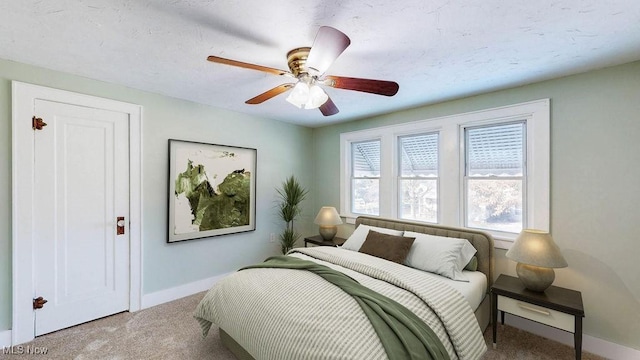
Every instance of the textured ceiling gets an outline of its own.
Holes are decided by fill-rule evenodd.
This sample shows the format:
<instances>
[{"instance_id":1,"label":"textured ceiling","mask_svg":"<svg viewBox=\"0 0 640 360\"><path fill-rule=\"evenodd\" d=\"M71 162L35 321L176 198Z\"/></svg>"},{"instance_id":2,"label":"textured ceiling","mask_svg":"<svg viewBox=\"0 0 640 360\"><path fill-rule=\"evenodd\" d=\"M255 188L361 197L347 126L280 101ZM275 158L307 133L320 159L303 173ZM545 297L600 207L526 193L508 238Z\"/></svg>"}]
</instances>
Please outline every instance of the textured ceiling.
<instances>
[{"instance_id":1,"label":"textured ceiling","mask_svg":"<svg viewBox=\"0 0 640 360\"><path fill-rule=\"evenodd\" d=\"M624 63L640 59L640 0L574 0L558 1L450 0L365 1L319 0L312 1L214 0L131 1L127 0L2 0L0 4L0 58L21 62L240 112L313 127L375 115ZM323 25L335 27L351 37L351 44L329 69L328 74L396 81L401 86L398 95L388 97L331 88L325 89L340 110L337 115L325 117L317 110L299 110L285 101L286 95L280 95L260 105L246 105L244 101L289 79L283 77L209 62L205 59L211 55L287 70L286 53L293 48L312 45L318 28Z\"/></svg>"}]
</instances>

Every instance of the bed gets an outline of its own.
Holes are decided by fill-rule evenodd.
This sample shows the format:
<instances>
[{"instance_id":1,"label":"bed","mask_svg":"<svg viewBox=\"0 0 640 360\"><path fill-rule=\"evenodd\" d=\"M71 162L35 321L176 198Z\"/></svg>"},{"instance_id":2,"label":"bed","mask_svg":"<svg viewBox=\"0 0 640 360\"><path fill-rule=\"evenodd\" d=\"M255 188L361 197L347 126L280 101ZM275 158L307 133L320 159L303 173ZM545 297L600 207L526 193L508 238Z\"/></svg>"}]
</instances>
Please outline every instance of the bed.
<instances>
[{"instance_id":1,"label":"bed","mask_svg":"<svg viewBox=\"0 0 640 360\"><path fill-rule=\"evenodd\" d=\"M354 300L347 294L314 273L292 269L263 268L239 271L221 280L205 295L194 315L200 324L205 337L212 324L219 326L221 341L240 359L388 359L385 348L367 318ZM473 360L482 357L486 349L482 333L489 323L490 299L487 295L494 278L493 240L490 235L480 231L405 221L362 216L356 219L356 230L370 229L395 231L413 235L428 234L443 241L465 239L474 249L475 271L462 271L465 281L458 281L356 251L341 248L319 247L294 249L287 256L320 264L347 275L366 287L396 301L410 310L429 326L441 341L451 359Z\"/></svg>"}]
</instances>

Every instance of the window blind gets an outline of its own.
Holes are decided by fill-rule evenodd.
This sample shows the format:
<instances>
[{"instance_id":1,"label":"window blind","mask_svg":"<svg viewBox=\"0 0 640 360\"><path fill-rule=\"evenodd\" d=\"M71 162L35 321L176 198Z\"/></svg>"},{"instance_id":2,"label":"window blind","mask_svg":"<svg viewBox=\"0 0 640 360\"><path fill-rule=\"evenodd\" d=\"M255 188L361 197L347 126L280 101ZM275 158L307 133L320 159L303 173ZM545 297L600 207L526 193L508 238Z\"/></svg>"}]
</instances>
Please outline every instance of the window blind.
<instances>
[{"instance_id":1,"label":"window blind","mask_svg":"<svg viewBox=\"0 0 640 360\"><path fill-rule=\"evenodd\" d=\"M525 122L516 122L507 124L468 128L466 129L467 161L466 167L467 171L467 176L522 176L525 162L523 149L525 148Z\"/></svg>"}]
</instances>

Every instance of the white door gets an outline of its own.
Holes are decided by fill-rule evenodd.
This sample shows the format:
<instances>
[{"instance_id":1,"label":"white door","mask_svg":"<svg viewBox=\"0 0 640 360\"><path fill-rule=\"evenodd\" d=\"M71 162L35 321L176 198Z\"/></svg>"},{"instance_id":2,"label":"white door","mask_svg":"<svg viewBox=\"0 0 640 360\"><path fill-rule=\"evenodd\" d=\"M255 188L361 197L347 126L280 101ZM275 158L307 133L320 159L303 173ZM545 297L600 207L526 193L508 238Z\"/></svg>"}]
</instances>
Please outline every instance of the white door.
<instances>
[{"instance_id":1,"label":"white door","mask_svg":"<svg viewBox=\"0 0 640 360\"><path fill-rule=\"evenodd\" d=\"M34 113L48 124L43 129L34 131L34 259L34 298L41 296L47 301L44 307L35 311L35 336L43 334L129 309L129 171L128 114L119 112L36 99ZM117 217L123 217L124 234L117 234Z\"/></svg>"}]
</instances>

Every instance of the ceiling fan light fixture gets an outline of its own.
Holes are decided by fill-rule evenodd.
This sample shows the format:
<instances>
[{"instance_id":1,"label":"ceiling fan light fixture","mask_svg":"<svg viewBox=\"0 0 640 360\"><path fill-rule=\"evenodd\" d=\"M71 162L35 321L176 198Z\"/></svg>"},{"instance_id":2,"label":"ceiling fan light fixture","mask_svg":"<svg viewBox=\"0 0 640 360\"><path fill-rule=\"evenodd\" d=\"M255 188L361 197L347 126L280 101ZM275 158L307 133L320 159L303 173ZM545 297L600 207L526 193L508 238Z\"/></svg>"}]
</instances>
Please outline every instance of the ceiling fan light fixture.
<instances>
[{"instance_id":1,"label":"ceiling fan light fixture","mask_svg":"<svg viewBox=\"0 0 640 360\"><path fill-rule=\"evenodd\" d=\"M301 80L294 87L286 99L288 102L301 109L315 109L321 106L328 100L328 96L320 86L313 84L309 85Z\"/></svg>"},{"instance_id":2,"label":"ceiling fan light fixture","mask_svg":"<svg viewBox=\"0 0 640 360\"><path fill-rule=\"evenodd\" d=\"M325 92L320 86L316 85L311 85L309 92L309 97L304 109L316 109L322 105L328 100L328 96Z\"/></svg>"},{"instance_id":3,"label":"ceiling fan light fixture","mask_svg":"<svg viewBox=\"0 0 640 360\"><path fill-rule=\"evenodd\" d=\"M298 82L294 87L286 99L288 102L299 108L303 108L309 96L309 87L306 83L302 82Z\"/></svg>"}]
</instances>

